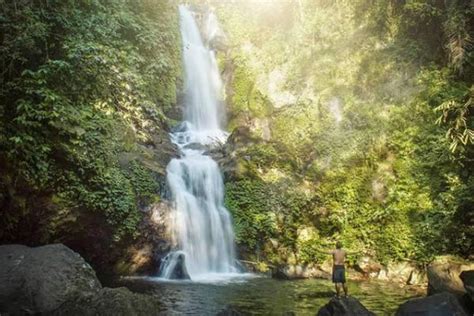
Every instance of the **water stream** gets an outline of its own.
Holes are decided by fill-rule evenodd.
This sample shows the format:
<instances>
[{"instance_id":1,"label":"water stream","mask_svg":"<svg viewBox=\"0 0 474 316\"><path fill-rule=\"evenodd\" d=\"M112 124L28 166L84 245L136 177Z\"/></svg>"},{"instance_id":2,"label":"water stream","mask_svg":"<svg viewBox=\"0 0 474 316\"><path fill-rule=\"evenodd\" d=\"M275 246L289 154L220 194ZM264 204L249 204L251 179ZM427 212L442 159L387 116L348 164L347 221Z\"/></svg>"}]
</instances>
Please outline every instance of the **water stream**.
<instances>
[{"instance_id":1,"label":"water stream","mask_svg":"<svg viewBox=\"0 0 474 316\"><path fill-rule=\"evenodd\" d=\"M222 177L217 164L213 159L205 154L206 148L226 141L227 134L222 128L224 113L223 105L220 99L222 85L214 53L203 42L199 29L191 11L186 6L180 6L180 25L183 47L183 60L185 72L185 97L184 120L171 135L171 139L178 147L181 155L180 159L173 159L167 167L167 181L171 191L174 208L172 223L174 238L178 248L166 257L160 268L162 278L171 278L174 269L183 255L187 272L192 280L220 278L224 275L237 273L234 244L234 236L231 216L224 206L224 187ZM206 37L210 41L213 30L212 23L208 23L207 28L211 34Z\"/></svg>"}]
</instances>

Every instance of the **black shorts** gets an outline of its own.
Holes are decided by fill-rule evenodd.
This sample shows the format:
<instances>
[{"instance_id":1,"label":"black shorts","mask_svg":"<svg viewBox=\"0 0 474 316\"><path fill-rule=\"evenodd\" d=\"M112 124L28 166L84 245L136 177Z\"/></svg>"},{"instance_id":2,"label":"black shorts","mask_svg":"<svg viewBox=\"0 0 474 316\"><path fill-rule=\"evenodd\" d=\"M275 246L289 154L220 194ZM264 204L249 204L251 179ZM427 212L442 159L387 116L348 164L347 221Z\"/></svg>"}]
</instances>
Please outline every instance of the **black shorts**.
<instances>
[{"instance_id":1,"label":"black shorts","mask_svg":"<svg viewBox=\"0 0 474 316\"><path fill-rule=\"evenodd\" d=\"M332 279L333 283L344 283L346 282L345 275L345 269L344 265L335 265L333 266L333 270Z\"/></svg>"}]
</instances>

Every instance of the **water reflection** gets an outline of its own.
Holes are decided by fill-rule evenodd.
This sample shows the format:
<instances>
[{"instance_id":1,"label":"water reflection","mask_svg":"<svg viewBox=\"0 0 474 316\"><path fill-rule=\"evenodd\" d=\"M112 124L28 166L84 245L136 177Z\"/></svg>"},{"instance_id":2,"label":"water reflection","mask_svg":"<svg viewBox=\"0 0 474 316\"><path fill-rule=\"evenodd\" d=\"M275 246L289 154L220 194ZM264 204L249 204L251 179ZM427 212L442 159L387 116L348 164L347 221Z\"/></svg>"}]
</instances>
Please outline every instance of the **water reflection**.
<instances>
[{"instance_id":1,"label":"water reflection","mask_svg":"<svg viewBox=\"0 0 474 316\"><path fill-rule=\"evenodd\" d=\"M324 280L306 280L282 281L266 278L254 278L248 279L244 282L224 283L161 282L154 279L124 279L120 283L135 291L155 295L160 301L163 309L158 312L164 315L214 315L226 308L250 315L283 315L293 313L297 315L314 315L334 294L332 282ZM388 315L393 314L399 304L410 298L418 296L413 289L399 287L393 284L370 281L364 282L349 282L349 292L357 298L369 309L378 315Z\"/></svg>"}]
</instances>

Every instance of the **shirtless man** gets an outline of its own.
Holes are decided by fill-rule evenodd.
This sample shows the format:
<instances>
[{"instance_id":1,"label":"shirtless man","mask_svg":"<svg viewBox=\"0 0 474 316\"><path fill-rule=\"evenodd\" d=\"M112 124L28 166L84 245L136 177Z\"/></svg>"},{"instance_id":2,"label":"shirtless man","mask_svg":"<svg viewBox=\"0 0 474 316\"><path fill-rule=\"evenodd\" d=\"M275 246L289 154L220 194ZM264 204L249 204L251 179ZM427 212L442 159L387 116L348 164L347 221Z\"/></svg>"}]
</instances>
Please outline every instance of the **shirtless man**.
<instances>
[{"instance_id":1,"label":"shirtless man","mask_svg":"<svg viewBox=\"0 0 474 316\"><path fill-rule=\"evenodd\" d=\"M346 251L342 249L342 244L339 240L336 244L336 249L329 251L323 251L324 253L329 254L333 256L333 267L332 280L335 285L337 297L340 297L341 287L343 288L345 296L348 296L348 289L346 284L345 273L345 260L347 253Z\"/></svg>"}]
</instances>

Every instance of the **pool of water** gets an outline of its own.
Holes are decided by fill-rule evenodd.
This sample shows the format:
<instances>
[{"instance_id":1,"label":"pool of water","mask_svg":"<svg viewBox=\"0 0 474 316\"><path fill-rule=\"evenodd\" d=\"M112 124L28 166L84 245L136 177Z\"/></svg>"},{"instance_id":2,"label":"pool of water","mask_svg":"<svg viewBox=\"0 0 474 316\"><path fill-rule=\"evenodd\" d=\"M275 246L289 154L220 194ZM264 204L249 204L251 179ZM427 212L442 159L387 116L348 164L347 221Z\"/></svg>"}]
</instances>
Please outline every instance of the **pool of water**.
<instances>
[{"instance_id":1,"label":"pool of water","mask_svg":"<svg viewBox=\"0 0 474 316\"><path fill-rule=\"evenodd\" d=\"M125 286L135 292L147 293L156 296L160 302L162 308L159 313L165 315L213 315L227 308L231 308L245 314L256 315L283 315L287 313L293 313L297 315L314 315L334 294L333 284L329 281L317 279L305 280L282 281L264 277L248 276L233 278L229 281L219 280L212 282L172 282L161 280L157 278L132 278L122 279L118 285ZM392 315L400 304L410 298L420 296L420 292L413 289L401 287L390 283L371 281L356 282L351 280L348 284L350 294L358 299L370 310L379 315Z\"/></svg>"}]
</instances>

